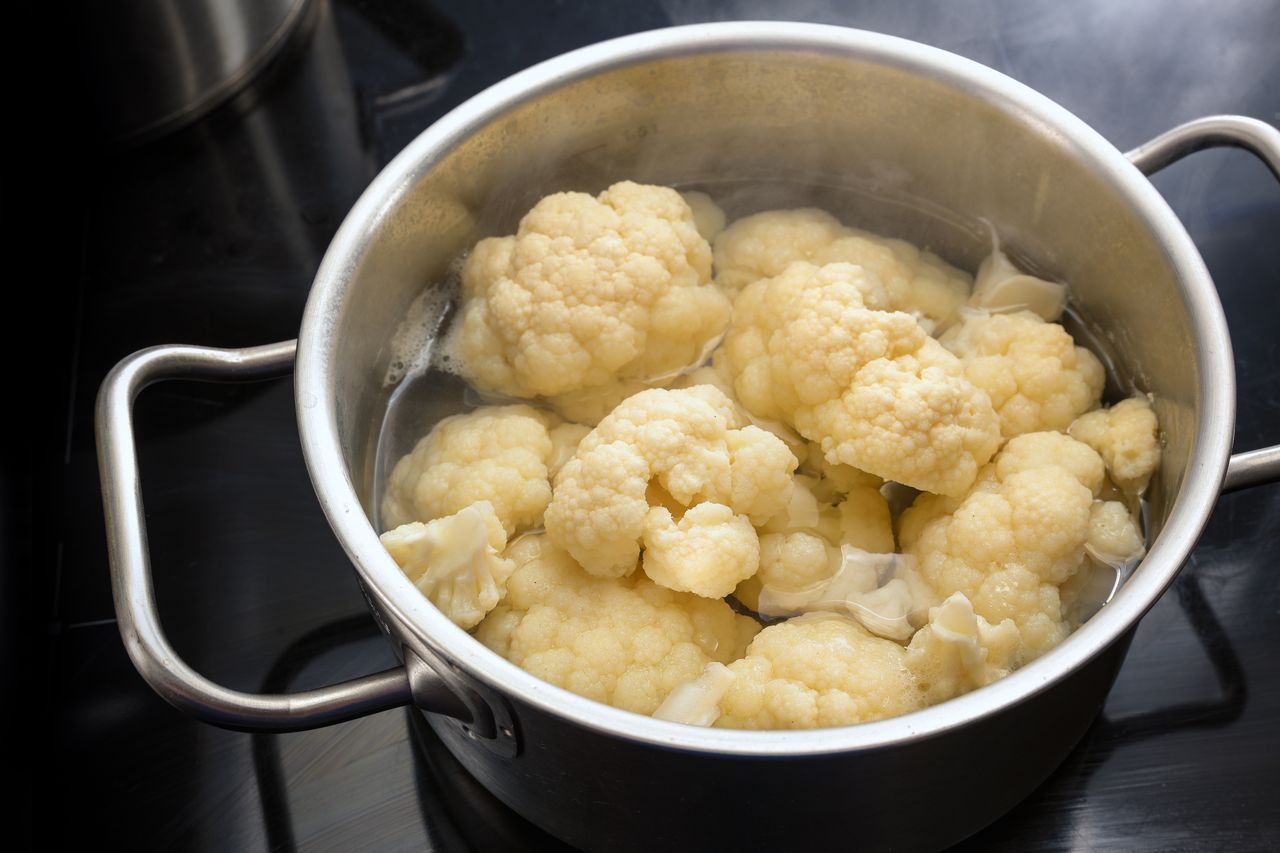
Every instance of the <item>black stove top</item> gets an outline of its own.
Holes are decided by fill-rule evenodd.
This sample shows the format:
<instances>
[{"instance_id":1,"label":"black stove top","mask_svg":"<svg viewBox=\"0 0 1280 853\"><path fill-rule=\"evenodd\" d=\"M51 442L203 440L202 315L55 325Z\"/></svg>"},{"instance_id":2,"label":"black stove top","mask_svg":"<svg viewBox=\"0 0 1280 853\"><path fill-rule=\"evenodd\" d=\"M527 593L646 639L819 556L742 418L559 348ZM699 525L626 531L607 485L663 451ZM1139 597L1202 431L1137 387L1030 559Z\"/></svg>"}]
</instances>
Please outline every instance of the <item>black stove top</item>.
<instances>
[{"instance_id":1,"label":"black stove top","mask_svg":"<svg viewBox=\"0 0 1280 853\"><path fill-rule=\"evenodd\" d=\"M1212 113L1240 113L1280 123L1280 4L1248 1L1147 3L967 0L942 4L664 0L631 3L384 0L316 0L305 30L253 87L202 121L141 147L104 154L81 182L80 278L74 291L59 295L64 324L51 374L64 395L42 423L30 465L36 488L30 548L37 579L33 597L47 626L43 662L52 753L34 782L39 846L271 850L431 849L447 851L559 849L561 845L511 813L469 778L415 713L398 710L308 733L249 736L191 722L155 696L130 666L113 618L92 433L93 394L112 363L137 348L171 341L238 347L294 337L319 258L344 215L377 170L424 127L482 88L544 58L605 38L672 24L724 19L787 18L848 25L916 39L983 62L1049 95L1125 150L1182 121ZM961 846L973 850L1075 850L1274 849L1280 846L1280 605L1280 487L1269 486L1223 498L1187 568L1142 624L1104 713L1061 768L1012 813ZM313 687L391 666L393 655L368 615L349 564L320 512L303 466L287 379L247 387L168 383L143 394L136 413L158 603L175 648L197 669L239 690L283 691ZM1238 451L1280 440L1280 188L1260 164L1239 151L1197 153L1154 179L1198 244L1217 283L1232 330L1239 384Z\"/></svg>"}]
</instances>

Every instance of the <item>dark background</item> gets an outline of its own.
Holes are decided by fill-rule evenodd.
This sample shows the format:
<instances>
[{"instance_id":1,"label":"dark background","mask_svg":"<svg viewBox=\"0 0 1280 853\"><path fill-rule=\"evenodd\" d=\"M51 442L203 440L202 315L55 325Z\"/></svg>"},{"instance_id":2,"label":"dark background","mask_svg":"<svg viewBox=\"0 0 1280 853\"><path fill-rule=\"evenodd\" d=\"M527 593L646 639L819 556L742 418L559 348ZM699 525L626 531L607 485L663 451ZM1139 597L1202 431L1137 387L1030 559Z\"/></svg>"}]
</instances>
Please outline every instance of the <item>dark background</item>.
<instances>
[{"instance_id":1,"label":"dark background","mask_svg":"<svg viewBox=\"0 0 1280 853\"><path fill-rule=\"evenodd\" d=\"M419 131L473 93L537 61L604 38L674 24L723 19L778 18L838 23L916 39L988 64L1052 97L1125 150L1188 118L1236 112L1280 123L1280 5L1269 2L858 2L552 2L316 0L315 18L294 46L245 94L193 126L133 149L107 149L76 110L60 109L30 139L76 150L55 175L59 192L23 213L52 243L32 242L48 269L17 282L47 303L43 353L15 355L14 370L38 377L30 439L10 446L0 493L6 768L31 785L17 806L21 841L41 848L118 845L134 849L554 849L556 844L503 809L475 786L412 713L397 711L311 733L254 737L190 722L151 693L124 655L111 603L92 434L92 396L112 363L137 348L169 341L241 347L295 336L310 281L331 236L365 185ZM1280 565L1280 488L1270 486L1223 498L1184 573L1143 623L1103 716L1056 774L1013 812L963 846L975 850L1260 850L1280 847ZM288 379L249 387L170 383L145 393L138 406L139 441L159 604L174 646L199 670L237 689L297 690L355 676L393 663L367 615L352 572L319 510L301 461ZM1280 439L1280 188L1261 165L1240 151L1200 152L1154 178L1203 253L1220 291L1233 335L1239 386L1237 451ZM14 310L10 337L38 319Z\"/></svg>"}]
</instances>

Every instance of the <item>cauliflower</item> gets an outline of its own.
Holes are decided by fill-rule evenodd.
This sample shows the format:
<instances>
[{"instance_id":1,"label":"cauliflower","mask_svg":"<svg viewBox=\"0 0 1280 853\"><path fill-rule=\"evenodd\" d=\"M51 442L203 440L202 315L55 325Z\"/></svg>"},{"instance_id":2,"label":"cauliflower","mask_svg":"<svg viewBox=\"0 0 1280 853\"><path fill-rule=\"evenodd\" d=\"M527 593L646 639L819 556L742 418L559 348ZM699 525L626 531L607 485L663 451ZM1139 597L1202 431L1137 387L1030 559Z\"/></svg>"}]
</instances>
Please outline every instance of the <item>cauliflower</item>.
<instances>
[{"instance_id":1,"label":"cauliflower","mask_svg":"<svg viewBox=\"0 0 1280 853\"><path fill-rule=\"evenodd\" d=\"M807 438L820 443L827 461L846 465L929 492L957 495L966 492L978 470L1000 446L999 422L986 394L965 379L961 362L930 337L909 314L879 310L888 306L884 288L873 274L851 264L829 264L821 268L800 261L787 267L779 276L749 284L735 300L732 327L723 344L721 367L733 378L739 401L756 416L782 420Z\"/></svg>"},{"instance_id":2,"label":"cauliflower","mask_svg":"<svg viewBox=\"0 0 1280 853\"><path fill-rule=\"evenodd\" d=\"M1157 420L1149 401L1143 397L1135 397L1116 404L1109 409L1093 411L1079 417L1069 428L1070 435L1094 448L1102 456L1112 480L1128 494L1137 495L1144 491L1159 461L1160 451Z\"/></svg>"},{"instance_id":3,"label":"cauliflower","mask_svg":"<svg viewBox=\"0 0 1280 853\"><path fill-rule=\"evenodd\" d=\"M745 657L728 665L735 676L720 699L721 716L715 722L716 727L750 729L801 729L846 725L890 717L920 708L920 696L906 661L906 650L898 643L871 635L857 622L836 614L809 614L763 629L749 645Z\"/></svg>"},{"instance_id":4,"label":"cauliflower","mask_svg":"<svg viewBox=\"0 0 1280 853\"><path fill-rule=\"evenodd\" d=\"M388 529L416 520L426 521L456 512L478 501L489 501L509 536L520 530L541 525L543 513L551 497L550 479L558 456L570 455L586 428L575 424L561 424L555 415L520 405L481 408L442 420L394 467L382 505L382 520Z\"/></svg>"},{"instance_id":5,"label":"cauliflower","mask_svg":"<svg viewBox=\"0 0 1280 853\"><path fill-rule=\"evenodd\" d=\"M383 545L406 575L431 602L458 626L467 629L476 626L498 603L516 564L500 555L508 540L503 526L489 501L480 501L451 515L428 522L410 522L380 535Z\"/></svg>"},{"instance_id":6,"label":"cauliflower","mask_svg":"<svg viewBox=\"0 0 1280 853\"><path fill-rule=\"evenodd\" d=\"M747 617L736 615L725 602L667 590L639 574L620 579L602 579L586 574L566 552L553 545L545 535L525 535L513 543L504 555L517 565L508 582L506 598L480 625L475 636L491 649L537 677L591 699L642 714L652 714L674 688L699 676L709 662L727 663L740 657L760 626Z\"/></svg>"},{"instance_id":7,"label":"cauliflower","mask_svg":"<svg viewBox=\"0 0 1280 853\"><path fill-rule=\"evenodd\" d=\"M916 315L929 330L949 323L969 294L970 277L934 255L901 240L885 238L844 226L828 213L814 208L765 212L739 219L715 239L716 284L730 292L739 291L758 280L780 276L791 263L804 260L816 265L847 263L862 267L884 284L890 309Z\"/></svg>"},{"instance_id":8,"label":"cauliflower","mask_svg":"<svg viewBox=\"0 0 1280 853\"><path fill-rule=\"evenodd\" d=\"M1089 447L1061 433L1030 433L1010 440L997 458L982 471L970 492L962 498L921 495L900 519L899 540L903 551L918 558L918 571L912 591L918 602L940 601L959 591L969 599L975 612L993 624L1010 618L1021 632L1020 655L1029 660L1061 642L1066 630L1058 588L1081 568L1090 531L1092 506L1105 478L1102 461Z\"/></svg>"},{"instance_id":9,"label":"cauliflower","mask_svg":"<svg viewBox=\"0 0 1280 853\"><path fill-rule=\"evenodd\" d=\"M643 570L655 582L670 589L689 592L708 598L721 598L731 593L739 582L754 575L759 567L760 544L755 530L746 516L736 515L729 506L705 501L689 509L677 522L668 508L652 507L645 518L643 538L644 547Z\"/></svg>"},{"instance_id":10,"label":"cauliflower","mask_svg":"<svg viewBox=\"0 0 1280 853\"><path fill-rule=\"evenodd\" d=\"M719 701L736 676L722 663L712 662L707 664L699 677L676 687L653 713L653 718L703 727L712 725L720 716Z\"/></svg>"},{"instance_id":11,"label":"cauliflower","mask_svg":"<svg viewBox=\"0 0 1280 853\"><path fill-rule=\"evenodd\" d=\"M1090 557L1117 570L1131 568L1145 553L1145 543L1136 523L1126 506L1122 503L1114 501L1095 501L1091 508L1089 536L1084 546Z\"/></svg>"},{"instance_id":12,"label":"cauliflower","mask_svg":"<svg viewBox=\"0 0 1280 853\"><path fill-rule=\"evenodd\" d=\"M967 379L986 392L999 416L1001 435L1006 439L1026 433L1048 430L1064 430L1081 414L1097 406L1105 381L1104 367L1088 349L1077 346L1062 326L1047 322L1030 310L1009 314L971 313L942 337L940 342L961 359Z\"/></svg>"},{"instance_id":13,"label":"cauliflower","mask_svg":"<svg viewBox=\"0 0 1280 853\"><path fill-rule=\"evenodd\" d=\"M1000 249L998 239L993 233L992 253L983 261L978 270L969 304L975 308L996 313L1025 310L1032 312L1049 322L1056 322L1064 312L1067 296L1067 288L1064 284L1045 280L1022 272L1015 267Z\"/></svg>"},{"instance_id":14,"label":"cauliflower","mask_svg":"<svg viewBox=\"0 0 1280 853\"><path fill-rule=\"evenodd\" d=\"M634 569L642 540L654 553L646 552L644 568L657 582L672 584L681 589L733 587L746 571L755 572L755 561L744 541L752 525L762 524L788 507L797 460L780 439L751 425L742 426L733 402L711 385L677 390L649 389L626 400L581 441L574 457L560 470L544 521L550 541L567 550L590 574L618 578ZM695 562L686 562L685 556L700 544L718 549ZM668 515L650 514L650 506L666 508ZM719 560L721 577L706 575ZM677 516L695 513L686 526Z\"/></svg>"},{"instance_id":15,"label":"cauliflower","mask_svg":"<svg viewBox=\"0 0 1280 853\"><path fill-rule=\"evenodd\" d=\"M969 600L958 591L929 611L929 621L911 640L907 652L907 663L927 704L931 705L986 685L1010 673L1018 662L1019 632L1012 620L1006 619L994 625L975 613Z\"/></svg>"},{"instance_id":16,"label":"cauliflower","mask_svg":"<svg viewBox=\"0 0 1280 853\"><path fill-rule=\"evenodd\" d=\"M521 398L542 397L573 421L598 416L635 391L703 360L706 348L724 331L730 311L728 298L710 282L712 251L699 233L690 206L675 190L621 181L595 197L573 191L545 196L520 222L516 235L482 240L473 248L462 270L461 324L453 349L464 377L481 389Z\"/></svg>"}]
</instances>

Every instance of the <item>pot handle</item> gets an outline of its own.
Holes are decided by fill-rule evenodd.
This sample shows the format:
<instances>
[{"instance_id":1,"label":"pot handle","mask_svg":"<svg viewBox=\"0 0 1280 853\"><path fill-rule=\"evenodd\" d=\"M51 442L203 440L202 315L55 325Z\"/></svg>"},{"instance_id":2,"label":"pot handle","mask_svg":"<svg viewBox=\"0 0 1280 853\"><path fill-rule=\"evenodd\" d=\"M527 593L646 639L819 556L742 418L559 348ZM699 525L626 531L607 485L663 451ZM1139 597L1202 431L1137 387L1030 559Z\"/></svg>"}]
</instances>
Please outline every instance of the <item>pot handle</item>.
<instances>
[{"instance_id":1,"label":"pot handle","mask_svg":"<svg viewBox=\"0 0 1280 853\"><path fill-rule=\"evenodd\" d=\"M408 704L473 722L472 703L464 702L429 666L406 648L404 666L319 689L286 694L253 694L226 688L200 675L180 658L168 641L158 618L151 577L144 512L134 436L132 406L139 391L154 382L172 379L215 381L252 381L276 377L291 372L297 341L290 341L243 349L221 349L176 345L157 346L134 353L116 365L103 382L97 399L96 430L114 603L120 631L132 662L149 685L166 701L191 716L222 727L246 731L295 731L320 727Z\"/></svg>"},{"instance_id":2,"label":"pot handle","mask_svg":"<svg viewBox=\"0 0 1280 853\"><path fill-rule=\"evenodd\" d=\"M1242 116L1221 115L1200 118L1175 127L1145 144L1126 152L1125 156L1144 174L1150 175L1192 153L1209 148L1229 146L1245 149L1261 160L1280 181L1280 130L1260 120ZM1231 455L1222 488L1225 493L1280 480L1280 444L1272 447Z\"/></svg>"}]
</instances>

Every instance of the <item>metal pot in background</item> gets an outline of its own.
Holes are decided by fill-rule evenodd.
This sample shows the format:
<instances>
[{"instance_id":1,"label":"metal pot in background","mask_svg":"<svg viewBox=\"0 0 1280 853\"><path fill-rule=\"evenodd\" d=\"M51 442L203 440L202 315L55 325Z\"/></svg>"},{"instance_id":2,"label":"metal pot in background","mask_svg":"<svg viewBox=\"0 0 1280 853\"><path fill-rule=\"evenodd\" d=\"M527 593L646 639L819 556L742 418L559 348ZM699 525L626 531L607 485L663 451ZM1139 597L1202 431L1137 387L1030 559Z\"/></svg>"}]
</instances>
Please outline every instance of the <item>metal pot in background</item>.
<instances>
[{"instance_id":1,"label":"metal pot in background","mask_svg":"<svg viewBox=\"0 0 1280 853\"><path fill-rule=\"evenodd\" d=\"M354 563L372 608L403 654L406 666L322 690L270 697L226 690L189 669L168 645L154 610L130 409L133 398L146 383L166 378L251 379L289 370L295 342L241 350L159 346L128 357L105 380L98 404L99 447L116 604L122 636L138 669L166 700L201 719L238 729L284 730L316 726L411 702L432 713L431 723L452 752L483 784L528 819L575 845L592 849L696 849L856 842L867 849L936 849L996 819L1050 773L1085 731L1101 705L1138 621L1177 574L1222 491L1280 478L1280 447L1229 458L1235 407L1230 338L1212 282L1185 230L1143 175L1201 147L1229 144L1255 151L1280 175L1280 132L1252 119L1221 117L1190 123L1125 156L1051 100L981 65L912 42L835 27L771 23L692 26L632 36L573 52L512 77L461 106L423 133L369 187L336 235L315 280L295 353L298 420L311 477L330 522ZM542 682L482 647L432 607L385 554L369 521L374 442L390 389L382 388L389 334L425 282L441 279L450 261L479 237L507 231L536 198L556 189L597 190L619 178L726 189L769 181L776 203L800 203L819 188L839 185L860 197L882 231L910 237L971 268L985 248L984 218L1032 265L1072 283L1075 307L1102 328L1137 384L1155 396L1167 446L1150 495L1150 553L1110 604L1055 650L994 685L918 713L857 726L803 732L751 732L683 727L609 708Z\"/></svg>"},{"instance_id":2,"label":"metal pot in background","mask_svg":"<svg viewBox=\"0 0 1280 853\"><path fill-rule=\"evenodd\" d=\"M90 102L98 108L97 121L102 140L115 144L142 142L196 121L238 93L276 59L305 21L313 0L120 0L116 2L86 3L80 11L82 78L91 91Z\"/></svg>"}]
</instances>

